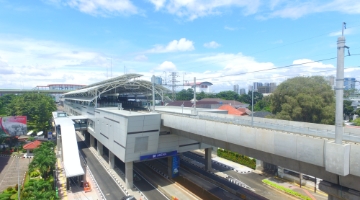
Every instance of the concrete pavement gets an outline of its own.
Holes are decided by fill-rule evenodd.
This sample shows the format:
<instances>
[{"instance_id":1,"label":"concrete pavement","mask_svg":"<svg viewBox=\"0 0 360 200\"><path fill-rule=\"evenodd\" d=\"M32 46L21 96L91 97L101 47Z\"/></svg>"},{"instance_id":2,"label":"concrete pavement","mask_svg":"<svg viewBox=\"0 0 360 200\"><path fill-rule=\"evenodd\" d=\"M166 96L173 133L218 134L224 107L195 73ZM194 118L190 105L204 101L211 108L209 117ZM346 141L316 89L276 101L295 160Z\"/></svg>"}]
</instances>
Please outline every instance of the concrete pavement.
<instances>
[{"instance_id":1,"label":"concrete pavement","mask_svg":"<svg viewBox=\"0 0 360 200\"><path fill-rule=\"evenodd\" d=\"M293 198L285 194L267 186L262 183L262 180L266 178L273 180L273 176L268 174L252 170L252 169L234 162L218 157L213 154L213 159L219 162L227 165L236 169L244 169L242 170L232 170L229 168L217 165L213 163L213 169L224 174L229 175L239 180L255 190L256 193L267 198L272 199L286 199ZM320 199L323 200L327 199L327 194L324 193L318 190L316 194L313 188L305 187L300 188L298 184L292 183L282 179L275 179L284 184L284 186L300 193L308 196L312 196L316 199ZM192 158L204 163L203 158L204 152L201 150L197 150L192 153L195 153L199 156L186 154ZM248 169L252 171L248 173L244 173Z\"/></svg>"}]
</instances>

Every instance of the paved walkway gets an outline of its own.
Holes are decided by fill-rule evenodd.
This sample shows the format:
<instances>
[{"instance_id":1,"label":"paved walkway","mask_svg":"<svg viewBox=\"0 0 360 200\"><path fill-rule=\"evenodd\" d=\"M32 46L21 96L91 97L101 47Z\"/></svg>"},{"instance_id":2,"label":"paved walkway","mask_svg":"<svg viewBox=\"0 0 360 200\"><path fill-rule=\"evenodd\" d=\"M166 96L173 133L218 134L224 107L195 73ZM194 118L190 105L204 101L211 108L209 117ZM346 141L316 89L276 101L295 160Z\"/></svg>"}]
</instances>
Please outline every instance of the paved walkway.
<instances>
[{"instance_id":1,"label":"paved walkway","mask_svg":"<svg viewBox=\"0 0 360 200\"><path fill-rule=\"evenodd\" d=\"M5 155L1 155L0 158L0 169L1 167L0 176L0 191L2 191L8 188L9 187L14 187L17 183L18 185L18 175L19 177L20 186L23 183L25 176L27 169L28 171L28 166L31 161L31 159L22 158L20 155L20 157L14 156Z\"/></svg>"},{"instance_id":2,"label":"paved walkway","mask_svg":"<svg viewBox=\"0 0 360 200\"><path fill-rule=\"evenodd\" d=\"M303 186L300 189L300 185L299 185L295 183L287 182L289 181L276 177L271 177L267 179L273 182L286 188L290 189L299 193L307 196L314 200L326 200L328 199L327 194L322 192L322 191L317 190L317 193L314 192L314 188L311 188Z\"/></svg>"}]
</instances>

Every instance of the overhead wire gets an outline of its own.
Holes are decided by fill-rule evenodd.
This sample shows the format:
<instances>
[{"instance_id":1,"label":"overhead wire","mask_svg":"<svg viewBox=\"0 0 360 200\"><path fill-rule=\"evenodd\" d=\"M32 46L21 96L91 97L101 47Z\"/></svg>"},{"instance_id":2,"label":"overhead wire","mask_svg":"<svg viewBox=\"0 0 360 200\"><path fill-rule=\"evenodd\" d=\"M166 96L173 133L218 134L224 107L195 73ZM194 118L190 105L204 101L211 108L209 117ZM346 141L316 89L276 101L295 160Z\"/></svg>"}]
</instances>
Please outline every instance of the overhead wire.
<instances>
[{"instance_id":1,"label":"overhead wire","mask_svg":"<svg viewBox=\"0 0 360 200\"><path fill-rule=\"evenodd\" d=\"M268 71L273 70L287 68L295 66L302 66L300 65L315 63L323 61L332 60L338 58L336 57L331 57L333 58L319 59L321 60L312 61L301 63L288 65L280 67L275 67L267 69L263 69L254 71L238 73L234 74L224 75L213 77L209 77L197 79L198 80L210 79L215 78L219 78L231 76L243 75L253 73Z\"/></svg>"},{"instance_id":2,"label":"overhead wire","mask_svg":"<svg viewBox=\"0 0 360 200\"><path fill-rule=\"evenodd\" d=\"M308 38L302 39L292 42L275 47L266 49L251 53L249 55L255 54L263 52L274 49L290 45L302 42L308 40L309 40L326 35L333 33L333 31L331 32L329 32L314 36ZM230 58L232 59L227 59L219 61L207 63L207 65L212 64L214 64L229 61L238 59L236 58ZM360 24L358 25L352 26L348 26L347 29L358 27L360 26ZM185 67L187 68L181 68L183 69L187 69L191 67ZM236 55L235 53L234 55Z\"/></svg>"},{"instance_id":3,"label":"overhead wire","mask_svg":"<svg viewBox=\"0 0 360 200\"><path fill-rule=\"evenodd\" d=\"M332 69L319 71L314 71L308 73L314 74L328 72L332 71L336 71L336 68ZM281 75L272 77L270 78L278 78L291 77L295 77L292 75ZM249 78L251 79L246 79L246 81L261 80L270 79L268 78ZM221 81L216 81L217 83L220 82L233 82L235 81L227 80L219 80ZM345 70L348 69L360 68L360 66L353 66L355 67L351 67L345 68Z\"/></svg>"}]
</instances>

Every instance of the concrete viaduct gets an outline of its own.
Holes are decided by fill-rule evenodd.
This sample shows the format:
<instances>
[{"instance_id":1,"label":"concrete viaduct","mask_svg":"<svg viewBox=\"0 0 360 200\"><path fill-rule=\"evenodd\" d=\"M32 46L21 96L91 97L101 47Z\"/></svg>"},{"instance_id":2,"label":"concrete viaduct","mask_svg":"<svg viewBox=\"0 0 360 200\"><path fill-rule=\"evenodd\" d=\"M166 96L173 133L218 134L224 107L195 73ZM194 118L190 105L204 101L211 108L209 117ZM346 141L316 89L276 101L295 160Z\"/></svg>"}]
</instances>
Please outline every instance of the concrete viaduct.
<instances>
[{"instance_id":1,"label":"concrete viaduct","mask_svg":"<svg viewBox=\"0 0 360 200\"><path fill-rule=\"evenodd\" d=\"M360 199L360 129L352 128L345 128L344 140L342 145L333 144L334 134L334 126L271 119L255 118L251 127L251 117L244 117L204 112L200 112L195 115L188 115L162 112L161 116L163 129L168 129L172 133L204 143L229 150L258 159L262 161L307 174L320 178L324 180L320 185L319 188L329 194L329 199Z\"/></svg>"}]
</instances>

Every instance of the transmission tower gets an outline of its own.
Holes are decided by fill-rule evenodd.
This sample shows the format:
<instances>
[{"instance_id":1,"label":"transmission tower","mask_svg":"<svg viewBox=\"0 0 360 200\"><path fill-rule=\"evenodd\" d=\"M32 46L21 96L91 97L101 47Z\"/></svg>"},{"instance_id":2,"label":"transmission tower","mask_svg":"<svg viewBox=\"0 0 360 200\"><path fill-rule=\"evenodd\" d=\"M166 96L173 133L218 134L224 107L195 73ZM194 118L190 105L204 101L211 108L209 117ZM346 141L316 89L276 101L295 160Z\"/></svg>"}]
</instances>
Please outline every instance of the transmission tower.
<instances>
[{"instance_id":1,"label":"transmission tower","mask_svg":"<svg viewBox=\"0 0 360 200\"><path fill-rule=\"evenodd\" d=\"M180 81L177 81L177 77L179 77L177 72L172 72L170 75L171 79L172 95L172 100L175 100L176 98L176 87L177 87L176 83Z\"/></svg>"}]
</instances>

